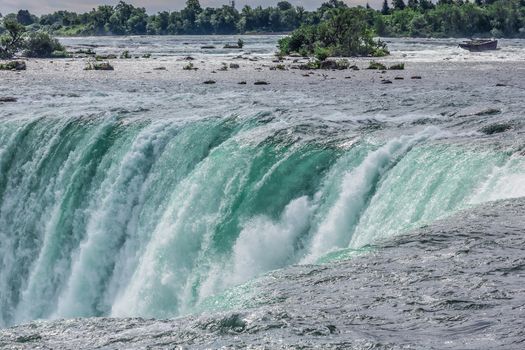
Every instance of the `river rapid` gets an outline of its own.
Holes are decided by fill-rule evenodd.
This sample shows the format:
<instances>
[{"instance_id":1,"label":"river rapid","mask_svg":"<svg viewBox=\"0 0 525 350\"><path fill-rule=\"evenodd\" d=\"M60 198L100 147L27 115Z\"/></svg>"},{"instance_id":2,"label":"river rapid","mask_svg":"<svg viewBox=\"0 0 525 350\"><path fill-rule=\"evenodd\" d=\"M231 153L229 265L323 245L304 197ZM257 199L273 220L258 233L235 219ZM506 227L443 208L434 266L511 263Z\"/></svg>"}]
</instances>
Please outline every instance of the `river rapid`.
<instances>
[{"instance_id":1,"label":"river rapid","mask_svg":"<svg viewBox=\"0 0 525 350\"><path fill-rule=\"evenodd\" d=\"M502 40L498 52L470 53L457 48L458 40L387 39L392 55L380 61L388 66L404 61L405 71L367 71L369 59L351 59L361 70L309 72L292 68L302 60L290 58L284 62L287 70L274 69L277 36L246 36L243 51L221 48L236 37L122 37L61 39L71 50L91 48L104 55L128 50L139 58L113 60L114 72L83 71L87 59L29 60L27 72L0 72L0 96L15 96L16 103L0 103L0 328L1 349L42 349L255 348L458 349L522 348L525 338L521 316L524 310L524 244L525 148L523 123L525 110L525 41ZM198 71L183 70L189 55ZM200 49L213 44L217 49Z\"/></svg>"}]
</instances>

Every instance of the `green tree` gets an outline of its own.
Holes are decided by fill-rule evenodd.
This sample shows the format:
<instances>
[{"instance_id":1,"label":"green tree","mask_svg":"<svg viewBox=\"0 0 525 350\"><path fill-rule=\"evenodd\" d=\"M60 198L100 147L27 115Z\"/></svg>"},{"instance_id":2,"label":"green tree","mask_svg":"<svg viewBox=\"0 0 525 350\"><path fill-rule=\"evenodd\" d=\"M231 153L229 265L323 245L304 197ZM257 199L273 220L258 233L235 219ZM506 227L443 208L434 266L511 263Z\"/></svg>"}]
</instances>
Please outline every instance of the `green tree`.
<instances>
[{"instance_id":1,"label":"green tree","mask_svg":"<svg viewBox=\"0 0 525 350\"><path fill-rule=\"evenodd\" d=\"M33 24L35 21L34 16L32 16L28 10L19 10L16 16L18 23L19 23L25 26Z\"/></svg>"},{"instance_id":2,"label":"green tree","mask_svg":"<svg viewBox=\"0 0 525 350\"><path fill-rule=\"evenodd\" d=\"M404 10L406 6L404 1L402 0L393 0L393 6L394 10L399 11L400 11Z\"/></svg>"},{"instance_id":3,"label":"green tree","mask_svg":"<svg viewBox=\"0 0 525 350\"><path fill-rule=\"evenodd\" d=\"M0 37L0 59L7 59L11 58L18 52L23 49L25 44L24 39L25 27L19 23L15 21L11 21L7 20L9 21L4 21L4 25L6 32L6 34Z\"/></svg>"},{"instance_id":4,"label":"green tree","mask_svg":"<svg viewBox=\"0 0 525 350\"><path fill-rule=\"evenodd\" d=\"M391 10L389 4L388 5L388 0L384 0L383 3L381 11L382 16L383 15L387 15L389 14Z\"/></svg>"}]
</instances>

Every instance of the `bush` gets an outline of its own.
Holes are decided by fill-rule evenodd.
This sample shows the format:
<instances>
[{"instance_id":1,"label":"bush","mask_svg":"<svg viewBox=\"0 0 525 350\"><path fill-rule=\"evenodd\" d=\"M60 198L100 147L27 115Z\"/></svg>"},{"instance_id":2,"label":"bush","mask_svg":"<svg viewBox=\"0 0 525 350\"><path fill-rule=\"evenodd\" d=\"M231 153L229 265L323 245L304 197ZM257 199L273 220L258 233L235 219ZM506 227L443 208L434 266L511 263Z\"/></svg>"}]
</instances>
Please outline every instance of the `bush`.
<instances>
[{"instance_id":1,"label":"bush","mask_svg":"<svg viewBox=\"0 0 525 350\"><path fill-rule=\"evenodd\" d=\"M23 54L28 57L39 58L51 58L56 57L52 54L57 52L65 53L65 48L61 45L57 39L53 38L48 34L44 32L36 32L30 34L26 41L26 49Z\"/></svg>"},{"instance_id":2,"label":"bush","mask_svg":"<svg viewBox=\"0 0 525 350\"><path fill-rule=\"evenodd\" d=\"M317 47L315 50L314 54L317 59L321 61L325 61L329 56L330 58L331 53L329 49L321 47Z\"/></svg>"},{"instance_id":3,"label":"bush","mask_svg":"<svg viewBox=\"0 0 525 350\"><path fill-rule=\"evenodd\" d=\"M367 69L372 70L385 70L388 68L383 64L378 62L372 61L369 65Z\"/></svg>"},{"instance_id":4,"label":"bush","mask_svg":"<svg viewBox=\"0 0 525 350\"><path fill-rule=\"evenodd\" d=\"M113 71L114 69L114 67L108 62L101 62L103 63L95 62L89 62L84 69L85 70L98 70Z\"/></svg>"},{"instance_id":5,"label":"bush","mask_svg":"<svg viewBox=\"0 0 525 350\"><path fill-rule=\"evenodd\" d=\"M404 70L405 68L405 64L403 63L398 63L393 65L388 68L390 70Z\"/></svg>"},{"instance_id":6,"label":"bush","mask_svg":"<svg viewBox=\"0 0 525 350\"><path fill-rule=\"evenodd\" d=\"M357 56L383 56L389 54L384 42L374 39L374 33L368 21L368 11L362 8L341 8L332 10L327 20L316 25L303 26L291 33L291 35L280 40L278 46L280 53L288 55L292 52L298 52L310 56L315 55L319 60L325 59L329 56L340 56L344 57Z\"/></svg>"},{"instance_id":7,"label":"bush","mask_svg":"<svg viewBox=\"0 0 525 350\"><path fill-rule=\"evenodd\" d=\"M121 59L130 59L132 58L129 51L127 49L125 52L124 50L120 56Z\"/></svg>"}]
</instances>

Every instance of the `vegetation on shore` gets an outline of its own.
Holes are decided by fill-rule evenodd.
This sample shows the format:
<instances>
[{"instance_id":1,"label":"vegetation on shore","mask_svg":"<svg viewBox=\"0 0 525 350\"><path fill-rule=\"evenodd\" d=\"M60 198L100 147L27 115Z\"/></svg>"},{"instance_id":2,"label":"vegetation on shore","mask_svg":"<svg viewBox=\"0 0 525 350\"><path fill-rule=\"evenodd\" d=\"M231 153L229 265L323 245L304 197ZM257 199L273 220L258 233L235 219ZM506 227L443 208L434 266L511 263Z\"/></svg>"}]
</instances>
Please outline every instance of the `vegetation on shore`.
<instances>
[{"instance_id":1,"label":"vegetation on shore","mask_svg":"<svg viewBox=\"0 0 525 350\"><path fill-rule=\"evenodd\" d=\"M122 1L115 6L101 5L89 12L80 14L67 11L60 11L38 17L25 10L0 18L0 34L8 29L6 24L15 21L25 26L28 31L42 31L55 35L71 36L76 35L135 35L196 34L239 34L259 32L290 32L302 26L316 26L332 17L332 10L348 7L344 2L337 0L330 0L315 11L307 11L301 6L296 7L286 1L279 1L276 6L267 8L246 6L239 10L235 7L234 1L219 8L203 8L198 0L188 0L184 9L171 12L163 11L153 15L148 15L145 9L128 4ZM361 8L368 26L373 29L374 35L383 36L440 37L459 37L482 36L507 37L525 37L525 0L469 0L439 0L435 3L430 0L385 0L381 9Z\"/></svg>"},{"instance_id":2,"label":"vegetation on shore","mask_svg":"<svg viewBox=\"0 0 525 350\"><path fill-rule=\"evenodd\" d=\"M14 21L8 21L4 23L6 30L4 34L0 36L0 59L9 59L22 51L25 57L44 58L60 58L67 57L67 53L65 52L65 48L61 45L57 39L51 37L48 33L41 31L28 33L23 25Z\"/></svg>"},{"instance_id":3,"label":"vegetation on shore","mask_svg":"<svg viewBox=\"0 0 525 350\"><path fill-rule=\"evenodd\" d=\"M340 8L334 10L329 13L327 19L318 25L305 25L294 31L291 35L284 38L279 41L279 50L280 55L288 55L295 52L303 56L315 56L320 62L331 56L341 56L345 57L354 56L369 56L380 57L388 54L385 44L380 40L374 40L374 32L367 21L367 11L363 8Z\"/></svg>"}]
</instances>

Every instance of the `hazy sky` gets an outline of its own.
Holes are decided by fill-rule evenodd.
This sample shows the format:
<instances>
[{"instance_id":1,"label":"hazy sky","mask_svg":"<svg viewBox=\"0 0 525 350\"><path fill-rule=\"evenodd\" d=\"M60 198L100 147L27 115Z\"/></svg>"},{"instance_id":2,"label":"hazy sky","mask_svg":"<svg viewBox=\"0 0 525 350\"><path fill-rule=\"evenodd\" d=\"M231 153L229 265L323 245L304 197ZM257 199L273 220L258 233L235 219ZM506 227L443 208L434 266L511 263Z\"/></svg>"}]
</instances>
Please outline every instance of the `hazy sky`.
<instances>
[{"instance_id":1,"label":"hazy sky","mask_svg":"<svg viewBox=\"0 0 525 350\"><path fill-rule=\"evenodd\" d=\"M88 11L100 4L116 5L119 0L18 0L0 0L0 13L5 14L16 11L20 9L27 9L31 12L39 15L53 12L57 10L70 10L80 12ZM157 12L160 10L175 10L184 7L186 0L127 0L126 2L142 7L146 7L149 13ZM264 0L236 0L236 7L240 9L247 4L253 6L262 5L263 7L274 6L279 0L266 1ZM308 9L317 9L324 0L289 0L289 2L295 5L300 5ZM200 0L202 7L218 7L229 2L229 0ZM355 5L359 4L364 5L368 2L373 6L377 7L378 3L382 3L382 0L345 0L350 5Z\"/></svg>"}]
</instances>

